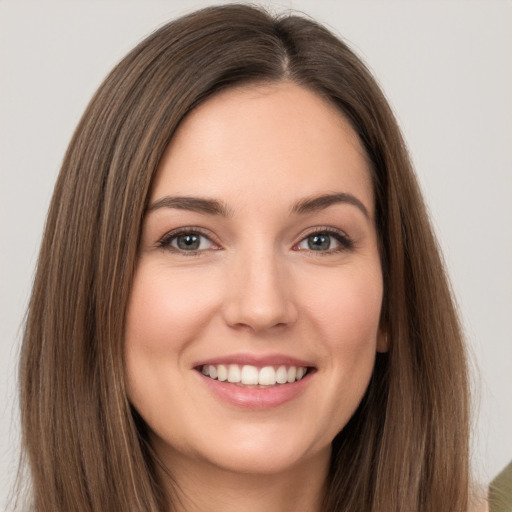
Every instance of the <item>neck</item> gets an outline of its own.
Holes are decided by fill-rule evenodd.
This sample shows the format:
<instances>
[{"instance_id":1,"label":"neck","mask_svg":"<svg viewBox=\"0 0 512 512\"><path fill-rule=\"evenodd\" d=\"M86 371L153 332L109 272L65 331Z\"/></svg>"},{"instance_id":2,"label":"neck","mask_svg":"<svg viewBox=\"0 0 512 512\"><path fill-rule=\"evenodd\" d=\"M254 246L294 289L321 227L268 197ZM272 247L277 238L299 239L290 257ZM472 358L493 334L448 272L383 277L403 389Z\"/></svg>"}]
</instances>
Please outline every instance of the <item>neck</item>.
<instances>
[{"instance_id":1,"label":"neck","mask_svg":"<svg viewBox=\"0 0 512 512\"><path fill-rule=\"evenodd\" d=\"M162 470L160 476L165 485L175 512L201 512L205 511L244 512L286 512L292 510L296 512L321 512L329 466L330 452L316 455L294 467L278 473L264 474L241 473L220 468L204 461L195 461L193 464L173 453L173 463L169 465L169 459L164 461L169 473Z\"/></svg>"}]
</instances>

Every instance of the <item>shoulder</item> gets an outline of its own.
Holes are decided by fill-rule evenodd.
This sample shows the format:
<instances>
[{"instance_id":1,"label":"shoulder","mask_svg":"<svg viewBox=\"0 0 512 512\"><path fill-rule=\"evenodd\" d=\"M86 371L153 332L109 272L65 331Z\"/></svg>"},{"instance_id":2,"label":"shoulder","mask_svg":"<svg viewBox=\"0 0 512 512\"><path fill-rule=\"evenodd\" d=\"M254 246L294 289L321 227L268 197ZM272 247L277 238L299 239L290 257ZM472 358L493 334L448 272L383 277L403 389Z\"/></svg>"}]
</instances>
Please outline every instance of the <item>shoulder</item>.
<instances>
[{"instance_id":1,"label":"shoulder","mask_svg":"<svg viewBox=\"0 0 512 512\"><path fill-rule=\"evenodd\" d=\"M503 470L503 471L495 477L489 486L488 496L489 500L489 505L488 510L491 512L510 512L512 509L512 461Z\"/></svg>"}]
</instances>

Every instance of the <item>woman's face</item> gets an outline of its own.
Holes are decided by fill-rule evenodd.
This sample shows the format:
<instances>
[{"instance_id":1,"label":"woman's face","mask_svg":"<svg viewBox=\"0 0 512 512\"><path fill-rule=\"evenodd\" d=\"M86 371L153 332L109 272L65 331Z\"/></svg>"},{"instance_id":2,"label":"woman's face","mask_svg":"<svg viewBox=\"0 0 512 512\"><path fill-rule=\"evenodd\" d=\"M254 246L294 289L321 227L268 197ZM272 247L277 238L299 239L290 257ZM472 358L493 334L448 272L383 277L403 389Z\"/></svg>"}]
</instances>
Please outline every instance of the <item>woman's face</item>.
<instances>
[{"instance_id":1,"label":"woman's face","mask_svg":"<svg viewBox=\"0 0 512 512\"><path fill-rule=\"evenodd\" d=\"M310 469L329 460L331 441L354 413L367 387L372 372L376 350L386 350L379 329L383 287L374 216L374 201L368 161L357 137L347 121L327 102L304 88L285 82L266 86L248 86L223 92L196 108L179 127L162 160L155 180L143 226L140 253L127 314L125 357L129 399L150 428L151 443L172 471L175 464L207 465L232 471L275 473L307 464Z\"/></svg>"}]
</instances>

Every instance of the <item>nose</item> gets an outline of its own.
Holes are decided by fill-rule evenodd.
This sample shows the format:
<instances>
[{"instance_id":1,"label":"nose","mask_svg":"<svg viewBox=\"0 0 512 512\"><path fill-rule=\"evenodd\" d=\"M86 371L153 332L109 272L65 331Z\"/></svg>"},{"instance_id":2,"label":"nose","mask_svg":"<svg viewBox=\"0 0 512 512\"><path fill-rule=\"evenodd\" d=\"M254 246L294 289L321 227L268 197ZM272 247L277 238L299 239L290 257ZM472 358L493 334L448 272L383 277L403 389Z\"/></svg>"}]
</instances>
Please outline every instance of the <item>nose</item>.
<instances>
[{"instance_id":1,"label":"nose","mask_svg":"<svg viewBox=\"0 0 512 512\"><path fill-rule=\"evenodd\" d=\"M285 265L272 251L260 251L256 253L252 251L250 255L241 256L231 268L223 309L223 315L226 323L231 327L239 329L247 329L260 333L267 330L289 326L297 322L298 312L294 299L293 286Z\"/></svg>"}]
</instances>

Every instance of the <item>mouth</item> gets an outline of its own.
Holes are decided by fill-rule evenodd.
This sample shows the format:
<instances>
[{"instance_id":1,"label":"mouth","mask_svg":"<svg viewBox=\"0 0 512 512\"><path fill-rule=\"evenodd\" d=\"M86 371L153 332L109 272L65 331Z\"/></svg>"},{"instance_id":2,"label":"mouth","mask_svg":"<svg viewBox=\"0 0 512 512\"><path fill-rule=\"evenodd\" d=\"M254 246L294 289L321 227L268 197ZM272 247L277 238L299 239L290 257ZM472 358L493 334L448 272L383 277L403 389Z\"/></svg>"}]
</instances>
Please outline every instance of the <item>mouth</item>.
<instances>
[{"instance_id":1,"label":"mouth","mask_svg":"<svg viewBox=\"0 0 512 512\"><path fill-rule=\"evenodd\" d=\"M273 366L269 365L260 367L247 364L204 364L195 368L197 370L210 379L249 388L259 388L263 389L292 384L301 380L307 375L313 371L313 367L303 366L285 365Z\"/></svg>"},{"instance_id":2,"label":"mouth","mask_svg":"<svg viewBox=\"0 0 512 512\"><path fill-rule=\"evenodd\" d=\"M275 354L259 355L244 353L239 353L196 362L193 368L203 384L222 404L226 404L231 407L260 411L295 403L312 385L317 368L308 361L299 359L283 354Z\"/></svg>"}]
</instances>

